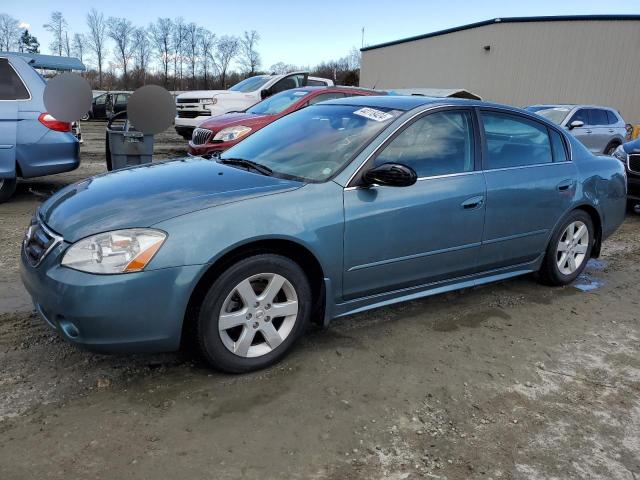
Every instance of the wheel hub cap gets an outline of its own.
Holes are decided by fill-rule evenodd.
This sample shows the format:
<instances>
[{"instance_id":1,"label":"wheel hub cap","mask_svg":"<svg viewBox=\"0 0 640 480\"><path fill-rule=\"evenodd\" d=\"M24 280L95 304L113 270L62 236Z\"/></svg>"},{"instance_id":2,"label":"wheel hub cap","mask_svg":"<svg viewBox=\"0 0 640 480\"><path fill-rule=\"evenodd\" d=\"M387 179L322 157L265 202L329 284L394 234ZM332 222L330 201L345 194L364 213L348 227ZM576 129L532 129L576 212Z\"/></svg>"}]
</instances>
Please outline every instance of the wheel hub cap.
<instances>
[{"instance_id":1,"label":"wheel hub cap","mask_svg":"<svg viewBox=\"0 0 640 480\"><path fill-rule=\"evenodd\" d=\"M248 277L233 288L223 303L218 322L219 335L226 348L233 353L242 357L258 357L269 353L279 346L290 334L296 322L298 313L298 301L296 292L292 284L283 276L271 273L265 273Z\"/></svg>"},{"instance_id":2,"label":"wheel hub cap","mask_svg":"<svg viewBox=\"0 0 640 480\"><path fill-rule=\"evenodd\" d=\"M581 267L585 260L589 244L589 232L587 226L581 221L575 221L568 225L561 236L556 251L556 260L559 271L566 276L574 273Z\"/></svg>"}]
</instances>

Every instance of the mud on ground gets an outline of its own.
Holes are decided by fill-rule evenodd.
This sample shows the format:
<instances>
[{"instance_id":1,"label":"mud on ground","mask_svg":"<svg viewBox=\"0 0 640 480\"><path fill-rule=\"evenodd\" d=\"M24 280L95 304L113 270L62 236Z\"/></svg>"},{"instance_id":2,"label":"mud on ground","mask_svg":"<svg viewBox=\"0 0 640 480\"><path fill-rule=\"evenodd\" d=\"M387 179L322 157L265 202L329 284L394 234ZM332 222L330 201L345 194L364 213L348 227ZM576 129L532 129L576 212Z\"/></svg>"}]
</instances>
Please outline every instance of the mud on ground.
<instances>
[{"instance_id":1,"label":"mud on ground","mask_svg":"<svg viewBox=\"0 0 640 480\"><path fill-rule=\"evenodd\" d=\"M541 286L529 277L411 302L335 321L327 331L312 330L284 362L263 372L233 377L210 371L188 353L135 356L104 356L84 352L64 343L35 316L18 278L17 268L20 239L34 208L51 192L75 180L104 171L103 145L104 123L83 123L82 167L73 173L22 182L15 200L0 207L0 479L240 478L391 479L640 479L640 297L640 216L630 214L622 228L605 244L601 260L591 261L585 274L572 286L554 289ZM184 142L169 130L157 139L159 159L184 154Z\"/></svg>"}]
</instances>

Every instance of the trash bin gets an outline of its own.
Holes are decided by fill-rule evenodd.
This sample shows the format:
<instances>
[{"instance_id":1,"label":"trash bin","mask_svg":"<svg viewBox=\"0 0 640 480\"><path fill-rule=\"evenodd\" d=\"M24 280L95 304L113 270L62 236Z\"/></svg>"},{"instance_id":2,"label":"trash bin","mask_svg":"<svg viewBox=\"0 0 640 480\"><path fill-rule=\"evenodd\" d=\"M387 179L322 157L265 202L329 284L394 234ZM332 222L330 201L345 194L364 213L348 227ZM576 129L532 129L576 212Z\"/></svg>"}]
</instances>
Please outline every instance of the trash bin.
<instances>
[{"instance_id":1,"label":"trash bin","mask_svg":"<svg viewBox=\"0 0 640 480\"><path fill-rule=\"evenodd\" d=\"M154 140L153 134L144 134L136 130L129 122L126 115L126 110L113 116L109 121L107 125L105 144L107 169L110 171L128 167L151 163L152 159Z\"/></svg>"}]
</instances>

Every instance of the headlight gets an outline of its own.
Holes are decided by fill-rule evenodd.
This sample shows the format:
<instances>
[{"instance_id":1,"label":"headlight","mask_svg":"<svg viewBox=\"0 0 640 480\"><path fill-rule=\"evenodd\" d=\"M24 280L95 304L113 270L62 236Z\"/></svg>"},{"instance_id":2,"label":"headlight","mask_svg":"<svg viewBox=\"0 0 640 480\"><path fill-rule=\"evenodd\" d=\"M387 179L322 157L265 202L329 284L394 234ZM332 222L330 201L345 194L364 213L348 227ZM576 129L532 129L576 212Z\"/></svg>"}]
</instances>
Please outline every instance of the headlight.
<instances>
[{"instance_id":1,"label":"headlight","mask_svg":"<svg viewBox=\"0 0 640 480\"><path fill-rule=\"evenodd\" d=\"M249 127L240 125L223 129L216 134L213 139L215 141L223 141L223 142L236 140L248 134L252 129Z\"/></svg>"},{"instance_id":2,"label":"headlight","mask_svg":"<svg viewBox=\"0 0 640 480\"><path fill-rule=\"evenodd\" d=\"M62 260L62 265L74 269L89 273L104 274L114 274L135 272L143 270L152 259L163 243L167 234L159 230L135 228L101 233L81 240L72 245L66 252Z\"/></svg>"},{"instance_id":3,"label":"headlight","mask_svg":"<svg viewBox=\"0 0 640 480\"><path fill-rule=\"evenodd\" d=\"M199 102L204 105L212 105L217 103L217 99L213 98L206 98L202 99L199 99Z\"/></svg>"},{"instance_id":4,"label":"headlight","mask_svg":"<svg viewBox=\"0 0 640 480\"><path fill-rule=\"evenodd\" d=\"M616 148L617 149L613 152L613 156L619 160L625 163L626 163L628 159L628 155L624 149L622 144Z\"/></svg>"}]
</instances>

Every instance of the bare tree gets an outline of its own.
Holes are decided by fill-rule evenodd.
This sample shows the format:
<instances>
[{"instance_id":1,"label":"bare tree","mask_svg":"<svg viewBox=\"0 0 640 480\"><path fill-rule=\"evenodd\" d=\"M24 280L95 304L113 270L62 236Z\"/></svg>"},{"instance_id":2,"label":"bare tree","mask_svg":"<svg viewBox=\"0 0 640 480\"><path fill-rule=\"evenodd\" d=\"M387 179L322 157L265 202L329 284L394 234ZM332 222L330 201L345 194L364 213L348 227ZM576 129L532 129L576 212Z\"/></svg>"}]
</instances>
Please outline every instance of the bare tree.
<instances>
[{"instance_id":1,"label":"bare tree","mask_svg":"<svg viewBox=\"0 0 640 480\"><path fill-rule=\"evenodd\" d=\"M200 42L199 40L200 30L195 23L191 22L185 26L185 48L191 72L192 88L195 88L196 76L196 67L198 60Z\"/></svg>"},{"instance_id":2,"label":"bare tree","mask_svg":"<svg viewBox=\"0 0 640 480\"><path fill-rule=\"evenodd\" d=\"M68 32L65 29L64 36L63 51L65 55L65 56L70 57L71 55L71 44Z\"/></svg>"},{"instance_id":3,"label":"bare tree","mask_svg":"<svg viewBox=\"0 0 640 480\"><path fill-rule=\"evenodd\" d=\"M96 57L98 69L99 88L102 88L103 74L103 65L105 50L105 44L107 39L106 24L103 14L92 8L86 17L89 30L88 42L87 43L90 49L92 50Z\"/></svg>"},{"instance_id":4,"label":"bare tree","mask_svg":"<svg viewBox=\"0 0 640 480\"><path fill-rule=\"evenodd\" d=\"M215 35L206 29L201 28L198 35L199 41L199 48L201 55L201 67L203 74L204 89L208 89L209 81L209 75L210 67L213 63L213 57L215 42Z\"/></svg>"},{"instance_id":5,"label":"bare tree","mask_svg":"<svg viewBox=\"0 0 640 480\"><path fill-rule=\"evenodd\" d=\"M172 51L172 45L171 41L172 37L173 23L170 18L158 18L156 22L149 27L152 43L159 55L164 74L164 86L167 87L168 81L168 68Z\"/></svg>"},{"instance_id":6,"label":"bare tree","mask_svg":"<svg viewBox=\"0 0 640 480\"><path fill-rule=\"evenodd\" d=\"M302 70L300 68L294 65L290 64L286 64L283 62L278 62L270 67L269 69L271 73L278 74L285 74L293 71L300 70Z\"/></svg>"},{"instance_id":7,"label":"bare tree","mask_svg":"<svg viewBox=\"0 0 640 480\"><path fill-rule=\"evenodd\" d=\"M261 64L261 57L257 50L257 45L260 40L260 36L258 32L254 30L250 31L244 31L242 38L240 40L240 55L241 53L240 63L248 74L250 76L254 75Z\"/></svg>"},{"instance_id":8,"label":"bare tree","mask_svg":"<svg viewBox=\"0 0 640 480\"><path fill-rule=\"evenodd\" d=\"M222 89L226 88L226 82L227 72L231 61L235 58L238 53L240 40L234 36L225 36L220 37L216 45L214 56L216 66L220 72L220 78Z\"/></svg>"},{"instance_id":9,"label":"bare tree","mask_svg":"<svg viewBox=\"0 0 640 480\"><path fill-rule=\"evenodd\" d=\"M42 25L46 30L50 32L53 37L50 47L51 52L62 57L65 46L65 38L67 23L61 12L57 11L51 12L49 23Z\"/></svg>"},{"instance_id":10,"label":"bare tree","mask_svg":"<svg viewBox=\"0 0 640 480\"><path fill-rule=\"evenodd\" d=\"M173 90L177 89L177 80L179 77L180 83L179 89L182 90L182 73L183 63L186 32L186 26L182 17L179 17L173 21L172 41L174 54L174 77Z\"/></svg>"},{"instance_id":11,"label":"bare tree","mask_svg":"<svg viewBox=\"0 0 640 480\"><path fill-rule=\"evenodd\" d=\"M4 13L0 13L0 51L10 51L15 48L17 48L20 37L19 21L13 17Z\"/></svg>"},{"instance_id":12,"label":"bare tree","mask_svg":"<svg viewBox=\"0 0 640 480\"><path fill-rule=\"evenodd\" d=\"M87 41L85 34L76 33L73 37L72 44L72 55L76 56L82 62L83 62L85 50L85 44Z\"/></svg>"},{"instance_id":13,"label":"bare tree","mask_svg":"<svg viewBox=\"0 0 640 480\"><path fill-rule=\"evenodd\" d=\"M151 54L151 47L147 31L143 28L136 28L133 33L132 37L133 45L132 52L133 50L133 58L135 63L135 67L142 81L142 84L146 84L146 76Z\"/></svg>"},{"instance_id":14,"label":"bare tree","mask_svg":"<svg viewBox=\"0 0 640 480\"><path fill-rule=\"evenodd\" d=\"M133 33L135 29L131 21L125 18L117 17L110 17L107 22L107 31L108 35L115 43L116 47L116 51L119 56L120 66L123 72L123 78L124 88L127 89L128 77L128 72L127 67L132 56L133 44Z\"/></svg>"}]
</instances>

